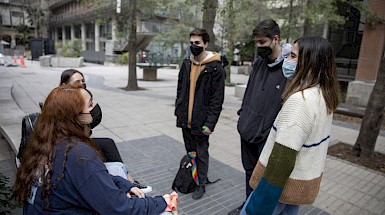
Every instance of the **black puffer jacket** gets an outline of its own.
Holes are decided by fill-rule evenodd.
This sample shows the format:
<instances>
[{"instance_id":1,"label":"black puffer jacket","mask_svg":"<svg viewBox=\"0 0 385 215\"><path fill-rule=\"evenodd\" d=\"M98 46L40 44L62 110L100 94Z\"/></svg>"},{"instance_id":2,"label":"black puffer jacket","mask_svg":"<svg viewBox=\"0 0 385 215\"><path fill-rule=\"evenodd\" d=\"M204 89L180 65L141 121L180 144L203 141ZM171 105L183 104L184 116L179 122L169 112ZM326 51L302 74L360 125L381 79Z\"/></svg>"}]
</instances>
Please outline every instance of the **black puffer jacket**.
<instances>
[{"instance_id":1,"label":"black puffer jacket","mask_svg":"<svg viewBox=\"0 0 385 215\"><path fill-rule=\"evenodd\" d=\"M274 62L270 62L266 59L259 57L256 60L253 64L253 68L248 81L241 108L238 112L239 118L237 128L240 135L243 139L251 143L261 144L265 142L275 119L282 106L283 101L281 97L286 85L286 79L282 72L282 64L284 59L289 55L292 48L291 44L285 44L281 46L282 50L278 57Z\"/></svg>"},{"instance_id":2,"label":"black puffer jacket","mask_svg":"<svg viewBox=\"0 0 385 215\"><path fill-rule=\"evenodd\" d=\"M211 62L207 63L206 67L201 71L197 80L194 98L194 104L192 112L191 126L192 134L199 135L203 134L202 130L202 126L206 126L213 132L219 117L224 99L224 72L220 61L215 60ZM181 69L178 76L178 80L177 95L175 105L175 115L177 118L176 126L183 128L187 128L188 120L188 114L190 81L191 63L190 59L186 58L183 62Z\"/></svg>"}]
</instances>

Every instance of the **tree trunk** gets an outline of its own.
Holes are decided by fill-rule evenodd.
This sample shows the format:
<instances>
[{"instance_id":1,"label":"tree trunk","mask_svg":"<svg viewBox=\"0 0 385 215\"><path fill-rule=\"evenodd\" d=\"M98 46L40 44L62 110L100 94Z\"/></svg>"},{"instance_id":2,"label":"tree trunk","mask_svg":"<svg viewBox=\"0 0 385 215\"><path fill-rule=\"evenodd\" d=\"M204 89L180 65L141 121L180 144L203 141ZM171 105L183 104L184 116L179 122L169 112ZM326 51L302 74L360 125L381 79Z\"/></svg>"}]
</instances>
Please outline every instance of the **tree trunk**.
<instances>
[{"instance_id":1,"label":"tree trunk","mask_svg":"<svg viewBox=\"0 0 385 215\"><path fill-rule=\"evenodd\" d=\"M208 46L206 50L208 50L213 51L215 46L215 36L213 30L214 25L215 21L217 5L218 5L218 0L204 0L204 7L202 25L203 29L204 29L209 33L210 37L210 41Z\"/></svg>"},{"instance_id":2,"label":"tree trunk","mask_svg":"<svg viewBox=\"0 0 385 215\"><path fill-rule=\"evenodd\" d=\"M312 21L307 17L310 15L306 14L306 17L304 23L303 35L304 37L307 36L311 36ZM307 10L310 10L311 9L313 4L313 0L308 0L306 4L306 6ZM307 11L305 12L308 13Z\"/></svg>"},{"instance_id":3,"label":"tree trunk","mask_svg":"<svg viewBox=\"0 0 385 215\"><path fill-rule=\"evenodd\" d=\"M185 43L181 41L180 43L181 51L179 63L181 69L181 67L183 62L184 54L184 44L182 43Z\"/></svg>"},{"instance_id":4,"label":"tree trunk","mask_svg":"<svg viewBox=\"0 0 385 215\"><path fill-rule=\"evenodd\" d=\"M233 17L232 17L234 12L233 7L233 0L228 0L228 12L230 17L229 22L227 27L229 39L230 47L231 56L227 56L228 58L229 64L226 69L226 77L225 82L226 84L230 84L231 82L231 69L233 58L234 51L233 38L234 34L233 25ZM228 53L224 53L222 54L226 54Z\"/></svg>"},{"instance_id":5,"label":"tree trunk","mask_svg":"<svg viewBox=\"0 0 385 215\"><path fill-rule=\"evenodd\" d=\"M289 13L288 28L288 35L286 41L286 43L290 43L289 42L291 35L292 19L294 18L292 17L293 11L293 1L295 0L290 0Z\"/></svg>"},{"instance_id":6,"label":"tree trunk","mask_svg":"<svg viewBox=\"0 0 385 215\"><path fill-rule=\"evenodd\" d=\"M38 12L37 14L38 10L37 8L32 8L32 13L34 13L33 18L34 16L34 22L33 20L34 24L34 37L37 38L38 38Z\"/></svg>"},{"instance_id":7,"label":"tree trunk","mask_svg":"<svg viewBox=\"0 0 385 215\"><path fill-rule=\"evenodd\" d=\"M370 96L362 122L359 135L354 146L353 151L358 155L364 158L368 158L373 157L374 150L376 141L378 136L383 118L385 107L385 56L382 57L380 68L377 75L377 79L372 92Z\"/></svg>"},{"instance_id":8,"label":"tree trunk","mask_svg":"<svg viewBox=\"0 0 385 215\"><path fill-rule=\"evenodd\" d=\"M136 51L137 53L136 47L136 43L137 23L137 19L136 15L137 11L137 0L130 0L130 23L129 44L129 64L128 79L128 83L126 87L125 86L125 90L130 91L138 90L136 68Z\"/></svg>"}]
</instances>

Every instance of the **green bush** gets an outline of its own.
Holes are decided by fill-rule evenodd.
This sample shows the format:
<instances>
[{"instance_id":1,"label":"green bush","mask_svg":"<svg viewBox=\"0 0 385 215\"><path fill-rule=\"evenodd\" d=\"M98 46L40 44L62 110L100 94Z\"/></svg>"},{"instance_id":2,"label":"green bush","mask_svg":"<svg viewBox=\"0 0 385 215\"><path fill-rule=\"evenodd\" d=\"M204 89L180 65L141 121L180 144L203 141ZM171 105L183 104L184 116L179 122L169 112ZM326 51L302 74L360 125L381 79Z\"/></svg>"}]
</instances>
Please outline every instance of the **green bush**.
<instances>
[{"instance_id":1,"label":"green bush","mask_svg":"<svg viewBox=\"0 0 385 215\"><path fill-rule=\"evenodd\" d=\"M81 56L82 48L81 44L81 40L77 39L74 40L69 42L62 46L61 50L61 54L65 57L79 57Z\"/></svg>"},{"instance_id":2,"label":"green bush","mask_svg":"<svg viewBox=\"0 0 385 215\"><path fill-rule=\"evenodd\" d=\"M126 65L128 65L129 59L129 53L127 52L122 55L118 57L117 56L116 63Z\"/></svg>"},{"instance_id":3,"label":"green bush","mask_svg":"<svg viewBox=\"0 0 385 215\"><path fill-rule=\"evenodd\" d=\"M0 173L0 214L6 214L10 213L10 210L15 209L15 200L13 195L12 194L12 189L6 185L9 181L9 178Z\"/></svg>"}]
</instances>

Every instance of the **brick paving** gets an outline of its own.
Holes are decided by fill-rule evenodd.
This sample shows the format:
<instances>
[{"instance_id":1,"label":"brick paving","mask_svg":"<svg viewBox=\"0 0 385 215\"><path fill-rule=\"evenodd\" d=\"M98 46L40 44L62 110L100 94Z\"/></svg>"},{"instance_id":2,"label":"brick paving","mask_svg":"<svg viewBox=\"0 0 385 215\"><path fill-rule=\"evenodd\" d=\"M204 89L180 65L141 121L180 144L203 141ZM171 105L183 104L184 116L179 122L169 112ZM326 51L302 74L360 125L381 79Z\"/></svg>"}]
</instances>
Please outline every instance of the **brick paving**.
<instances>
[{"instance_id":1,"label":"brick paving","mask_svg":"<svg viewBox=\"0 0 385 215\"><path fill-rule=\"evenodd\" d=\"M142 183L147 184L153 187L153 192L150 193L151 196L157 195L161 195L172 192L171 186L179 167L180 160L185 153L184 145L168 136L163 135L154 137L139 139L117 143L118 148L123 158L123 161L127 164L129 173L136 179ZM208 178L212 181L220 179L217 183L206 185L206 193L202 199L198 200L193 200L190 194L185 194L179 193L178 210L179 214L184 215L188 215L203 214L207 215L214 214L223 215L242 204L245 198L244 173L229 166L213 158L210 158ZM310 205L302 207L299 214L330 214Z\"/></svg>"}]
</instances>

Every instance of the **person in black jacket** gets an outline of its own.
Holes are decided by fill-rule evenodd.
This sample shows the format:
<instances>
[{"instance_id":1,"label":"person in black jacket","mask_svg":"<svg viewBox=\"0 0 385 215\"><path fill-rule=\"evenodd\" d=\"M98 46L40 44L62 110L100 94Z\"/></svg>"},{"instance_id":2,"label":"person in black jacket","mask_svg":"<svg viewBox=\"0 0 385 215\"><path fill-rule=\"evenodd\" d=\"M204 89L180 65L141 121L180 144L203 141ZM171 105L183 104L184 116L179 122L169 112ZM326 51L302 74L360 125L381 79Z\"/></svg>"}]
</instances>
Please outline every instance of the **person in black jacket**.
<instances>
[{"instance_id":1,"label":"person in black jacket","mask_svg":"<svg viewBox=\"0 0 385 215\"><path fill-rule=\"evenodd\" d=\"M209 135L213 132L221 111L224 98L224 72L219 55L209 51L205 51L209 42L209 34L203 29L197 28L190 33L190 47L192 54L189 58L184 59L183 63L178 76L178 80L177 93L175 105L175 115L177 118L177 127L181 127L187 153L196 151L196 159L198 180L196 180L197 186L193 194L193 199L199 199L205 194L205 185L207 181L207 177L209 158L208 150L209 142L208 143Z\"/></svg>"},{"instance_id":2,"label":"person in black jacket","mask_svg":"<svg viewBox=\"0 0 385 215\"><path fill-rule=\"evenodd\" d=\"M256 42L259 55L253 63L253 67L248 81L241 108L238 112L239 118L237 128L241 138L241 151L242 163L245 170L246 178L246 200L252 191L252 189L249 185L250 178L264 146L271 128L276 117L282 106L283 101L281 97L286 85L286 79L282 72L282 67L283 61L290 53L292 46L289 44L279 45L280 30L278 25L273 19L268 19L260 22L253 30L253 35ZM242 205L229 213L228 215L239 214L242 209Z\"/></svg>"}]
</instances>

